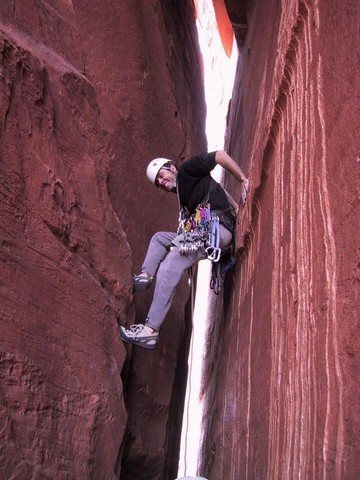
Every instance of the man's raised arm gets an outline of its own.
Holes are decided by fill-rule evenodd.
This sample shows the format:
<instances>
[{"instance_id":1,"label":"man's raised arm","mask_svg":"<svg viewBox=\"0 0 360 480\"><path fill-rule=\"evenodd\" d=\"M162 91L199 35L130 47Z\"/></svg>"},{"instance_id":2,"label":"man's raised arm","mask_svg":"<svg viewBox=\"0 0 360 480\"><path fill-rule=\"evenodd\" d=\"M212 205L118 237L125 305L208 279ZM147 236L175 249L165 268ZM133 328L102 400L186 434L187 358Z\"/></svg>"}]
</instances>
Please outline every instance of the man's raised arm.
<instances>
[{"instance_id":1,"label":"man's raised arm","mask_svg":"<svg viewBox=\"0 0 360 480\"><path fill-rule=\"evenodd\" d=\"M249 182L240 168L230 156L223 150L218 150L215 155L215 159L216 163L222 166L226 170L234 176L241 184L241 196L242 204L246 203L245 202L248 190Z\"/></svg>"}]
</instances>

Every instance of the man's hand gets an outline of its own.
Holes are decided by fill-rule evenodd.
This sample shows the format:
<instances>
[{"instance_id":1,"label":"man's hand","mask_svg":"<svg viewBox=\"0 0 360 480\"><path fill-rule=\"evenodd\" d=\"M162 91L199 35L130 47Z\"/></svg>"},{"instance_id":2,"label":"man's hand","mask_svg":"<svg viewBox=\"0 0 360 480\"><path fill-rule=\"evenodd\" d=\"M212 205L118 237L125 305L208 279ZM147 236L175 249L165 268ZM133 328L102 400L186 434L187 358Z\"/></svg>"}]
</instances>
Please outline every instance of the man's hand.
<instances>
[{"instance_id":1,"label":"man's hand","mask_svg":"<svg viewBox=\"0 0 360 480\"><path fill-rule=\"evenodd\" d=\"M244 205L246 201L249 187L249 180L246 178L244 178L241 182L241 204Z\"/></svg>"}]
</instances>

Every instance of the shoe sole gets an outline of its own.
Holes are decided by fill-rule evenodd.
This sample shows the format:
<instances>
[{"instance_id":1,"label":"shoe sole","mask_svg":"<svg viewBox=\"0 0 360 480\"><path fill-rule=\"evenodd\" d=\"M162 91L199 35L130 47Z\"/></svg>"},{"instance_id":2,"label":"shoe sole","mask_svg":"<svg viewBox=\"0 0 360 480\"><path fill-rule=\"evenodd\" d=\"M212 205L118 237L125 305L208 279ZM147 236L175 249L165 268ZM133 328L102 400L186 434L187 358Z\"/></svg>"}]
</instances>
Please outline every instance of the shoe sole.
<instances>
[{"instance_id":1,"label":"shoe sole","mask_svg":"<svg viewBox=\"0 0 360 480\"><path fill-rule=\"evenodd\" d=\"M127 343L130 343L134 345L138 346L142 348L151 350L155 349L157 344L157 339L155 343L156 344L148 345L144 344L146 343L140 343L138 340L134 339L129 339L128 336L127 338L120 327L120 336L123 341Z\"/></svg>"},{"instance_id":2,"label":"shoe sole","mask_svg":"<svg viewBox=\"0 0 360 480\"><path fill-rule=\"evenodd\" d=\"M145 290L151 287L151 282L147 283L143 282L141 283L134 283L133 286L133 291L135 292Z\"/></svg>"}]
</instances>

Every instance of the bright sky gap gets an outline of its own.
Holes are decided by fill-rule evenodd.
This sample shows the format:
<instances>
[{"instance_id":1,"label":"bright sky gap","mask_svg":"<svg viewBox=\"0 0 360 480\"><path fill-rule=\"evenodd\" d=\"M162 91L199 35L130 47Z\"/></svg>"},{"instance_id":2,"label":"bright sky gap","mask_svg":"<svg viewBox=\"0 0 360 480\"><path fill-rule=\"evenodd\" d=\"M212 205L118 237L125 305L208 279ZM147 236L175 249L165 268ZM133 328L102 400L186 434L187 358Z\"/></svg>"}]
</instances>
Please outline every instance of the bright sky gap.
<instances>
[{"instance_id":1,"label":"bright sky gap","mask_svg":"<svg viewBox=\"0 0 360 480\"><path fill-rule=\"evenodd\" d=\"M204 70L205 96L207 108L206 131L209 152L223 149L228 105L231 97L235 74L238 53L235 40L234 40L231 56L228 58L223 47L218 30L212 0L197 0L197 26L200 46L204 62ZM186 476L195 476L197 472L198 453L201 439L202 403L200 398L201 376L205 339L207 330L209 298L213 293L209 291L209 284L211 264L207 259L199 263L197 293L194 310L193 329L189 355L189 370L184 410L180 455L178 477ZM219 182L221 177L221 169L217 167L214 176Z\"/></svg>"}]
</instances>

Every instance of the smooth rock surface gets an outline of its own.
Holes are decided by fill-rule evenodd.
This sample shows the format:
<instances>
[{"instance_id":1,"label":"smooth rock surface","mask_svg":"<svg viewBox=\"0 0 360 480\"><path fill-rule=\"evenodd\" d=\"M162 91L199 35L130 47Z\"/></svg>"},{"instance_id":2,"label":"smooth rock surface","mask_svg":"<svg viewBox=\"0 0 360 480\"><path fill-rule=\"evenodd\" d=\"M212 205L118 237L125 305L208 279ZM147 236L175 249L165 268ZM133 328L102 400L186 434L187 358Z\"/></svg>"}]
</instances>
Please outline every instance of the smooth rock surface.
<instances>
[{"instance_id":1,"label":"smooth rock surface","mask_svg":"<svg viewBox=\"0 0 360 480\"><path fill-rule=\"evenodd\" d=\"M341 2L293 1L250 2L247 19L248 29L241 55L229 116L227 136L228 150L250 177L250 193L247 204L240 214L238 236L238 262L235 272L228 277L223 309L220 305L209 329L209 344L203 389L207 403L199 474L212 479L355 479L360 477L359 442L359 229L359 95L359 3L353 0ZM228 179L229 190L236 192L234 183Z\"/></svg>"}]
</instances>

